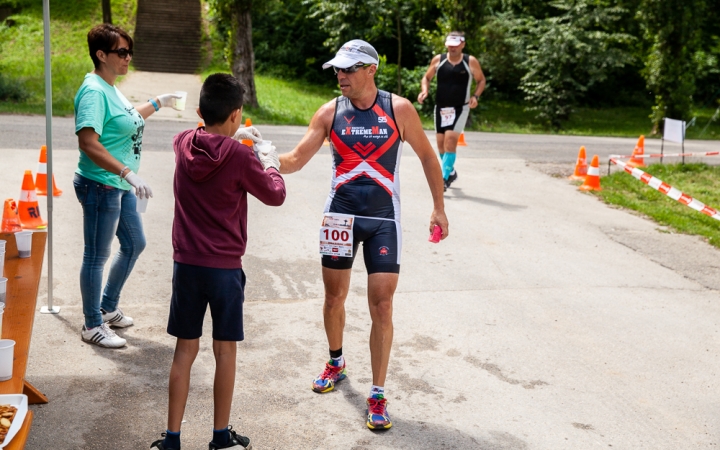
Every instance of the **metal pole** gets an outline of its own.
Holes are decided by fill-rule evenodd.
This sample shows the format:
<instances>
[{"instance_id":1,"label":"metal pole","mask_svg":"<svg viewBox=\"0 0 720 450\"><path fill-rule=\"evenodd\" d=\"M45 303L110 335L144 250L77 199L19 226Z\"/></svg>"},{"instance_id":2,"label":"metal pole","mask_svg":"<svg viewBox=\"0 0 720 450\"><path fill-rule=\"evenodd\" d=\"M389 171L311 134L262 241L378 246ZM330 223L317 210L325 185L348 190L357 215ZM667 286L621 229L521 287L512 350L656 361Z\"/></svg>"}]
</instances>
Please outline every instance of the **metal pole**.
<instances>
[{"instance_id":1,"label":"metal pole","mask_svg":"<svg viewBox=\"0 0 720 450\"><path fill-rule=\"evenodd\" d=\"M665 122L665 118L663 118L663 133L661 139L661 152L660 163L663 164L664 146L664 140Z\"/></svg>"},{"instance_id":2,"label":"metal pole","mask_svg":"<svg viewBox=\"0 0 720 450\"><path fill-rule=\"evenodd\" d=\"M47 158L47 181L48 237L48 305L41 308L41 313L49 313L56 314L60 312L60 307L53 307L53 217L53 195L52 146L52 88L51 65L50 36L50 23L49 0L43 0L44 44L45 93L46 113L46 136Z\"/></svg>"}]
</instances>

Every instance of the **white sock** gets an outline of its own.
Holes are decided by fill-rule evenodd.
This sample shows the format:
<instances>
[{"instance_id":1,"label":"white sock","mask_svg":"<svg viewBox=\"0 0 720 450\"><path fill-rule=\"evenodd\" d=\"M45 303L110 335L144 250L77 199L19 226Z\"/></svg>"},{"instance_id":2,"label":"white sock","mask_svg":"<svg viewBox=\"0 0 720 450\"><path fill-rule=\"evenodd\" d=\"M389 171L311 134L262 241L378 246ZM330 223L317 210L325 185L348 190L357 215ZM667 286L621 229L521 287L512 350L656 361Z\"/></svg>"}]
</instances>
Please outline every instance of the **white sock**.
<instances>
[{"instance_id":1,"label":"white sock","mask_svg":"<svg viewBox=\"0 0 720 450\"><path fill-rule=\"evenodd\" d=\"M385 394L385 390L384 387L380 386L373 385L371 388L369 397L378 397L382 396L384 398Z\"/></svg>"},{"instance_id":2,"label":"white sock","mask_svg":"<svg viewBox=\"0 0 720 450\"><path fill-rule=\"evenodd\" d=\"M342 366L344 363L344 356L342 355L337 358L331 358L337 365L338 366Z\"/></svg>"}]
</instances>

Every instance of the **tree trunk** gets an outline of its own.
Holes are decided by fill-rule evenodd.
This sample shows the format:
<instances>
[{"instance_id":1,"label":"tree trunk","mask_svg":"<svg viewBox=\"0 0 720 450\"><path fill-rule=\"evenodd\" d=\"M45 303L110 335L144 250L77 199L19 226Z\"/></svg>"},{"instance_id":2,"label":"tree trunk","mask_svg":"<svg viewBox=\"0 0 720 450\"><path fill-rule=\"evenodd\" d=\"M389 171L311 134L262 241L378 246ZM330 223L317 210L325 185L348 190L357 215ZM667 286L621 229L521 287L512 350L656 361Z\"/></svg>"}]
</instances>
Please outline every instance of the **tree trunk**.
<instances>
[{"instance_id":1,"label":"tree trunk","mask_svg":"<svg viewBox=\"0 0 720 450\"><path fill-rule=\"evenodd\" d=\"M400 16L400 10L399 5L396 11L396 23L398 46L397 74L397 95L402 97L402 71L401 73L402 41L401 27Z\"/></svg>"},{"instance_id":2,"label":"tree trunk","mask_svg":"<svg viewBox=\"0 0 720 450\"><path fill-rule=\"evenodd\" d=\"M254 53L252 41L251 0L236 0L232 14L232 29L234 45L231 59L232 73L246 88L243 104L258 108L258 104L254 80Z\"/></svg>"},{"instance_id":3,"label":"tree trunk","mask_svg":"<svg viewBox=\"0 0 720 450\"><path fill-rule=\"evenodd\" d=\"M102 0L102 5L103 23L112 24L111 7L111 0Z\"/></svg>"}]
</instances>

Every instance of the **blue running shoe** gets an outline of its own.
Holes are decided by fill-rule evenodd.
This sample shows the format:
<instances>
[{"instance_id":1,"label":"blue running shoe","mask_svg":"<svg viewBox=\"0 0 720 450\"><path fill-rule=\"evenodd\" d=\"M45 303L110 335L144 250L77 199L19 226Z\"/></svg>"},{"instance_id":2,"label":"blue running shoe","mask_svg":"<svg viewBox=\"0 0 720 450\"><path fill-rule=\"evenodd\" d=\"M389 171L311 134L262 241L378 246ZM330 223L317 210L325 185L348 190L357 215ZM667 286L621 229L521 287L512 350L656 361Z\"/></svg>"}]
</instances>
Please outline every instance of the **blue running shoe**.
<instances>
[{"instance_id":1,"label":"blue running shoe","mask_svg":"<svg viewBox=\"0 0 720 450\"><path fill-rule=\"evenodd\" d=\"M313 381L312 390L318 393L324 393L329 392L334 389L336 383L343 380L347 377L346 366L344 361L342 366L334 365L337 363L331 359L326 364L324 371L315 379Z\"/></svg>"},{"instance_id":2,"label":"blue running shoe","mask_svg":"<svg viewBox=\"0 0 720 450\"><path fill-rule=\"evenodd\" d=\"M367 427L372 430L385 430L392 427L392 423L387 411L387 400L381 396L376 397L374 396L367 399Z\"/></svg>"}]
</instances>

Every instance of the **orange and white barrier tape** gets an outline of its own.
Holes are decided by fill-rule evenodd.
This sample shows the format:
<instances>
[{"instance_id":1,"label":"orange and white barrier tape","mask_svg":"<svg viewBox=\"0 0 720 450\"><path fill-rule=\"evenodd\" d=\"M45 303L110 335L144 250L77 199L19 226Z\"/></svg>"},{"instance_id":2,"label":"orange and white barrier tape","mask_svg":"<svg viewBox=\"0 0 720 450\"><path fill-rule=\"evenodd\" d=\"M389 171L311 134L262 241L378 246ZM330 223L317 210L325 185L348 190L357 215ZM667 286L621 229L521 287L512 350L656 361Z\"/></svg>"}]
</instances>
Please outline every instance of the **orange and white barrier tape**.
<instances>
[{"instance_id":1,"label":"orange and white barrier tape","mask_svg":"<svg viewBox=\"0 0 720 450\"><path fill-rule=\"evenodd\" d=\"M713 151L715 152L695 153L687 153L665 154L648 154L626 155L611 155L608 157L612 159L617 158L654 158L675 157L696 156L694 157L705 156L716 156L720 155L720 151Z\"/></svg>"},{"instance_id":2,"label":"orange and white barrier tape","mask_svg":"<svg viewBox=\"0 0 720 450\"><path fill-rule=\"evenodd\" d=\"M611 157L610 161L619 166L625 171L654 189L683 204L712 218L720 221L720 213L716 210L706 205L700 201L665 183L661 180L637 168L632 168L625 163Z\"/></svg>"}]
</instances>

